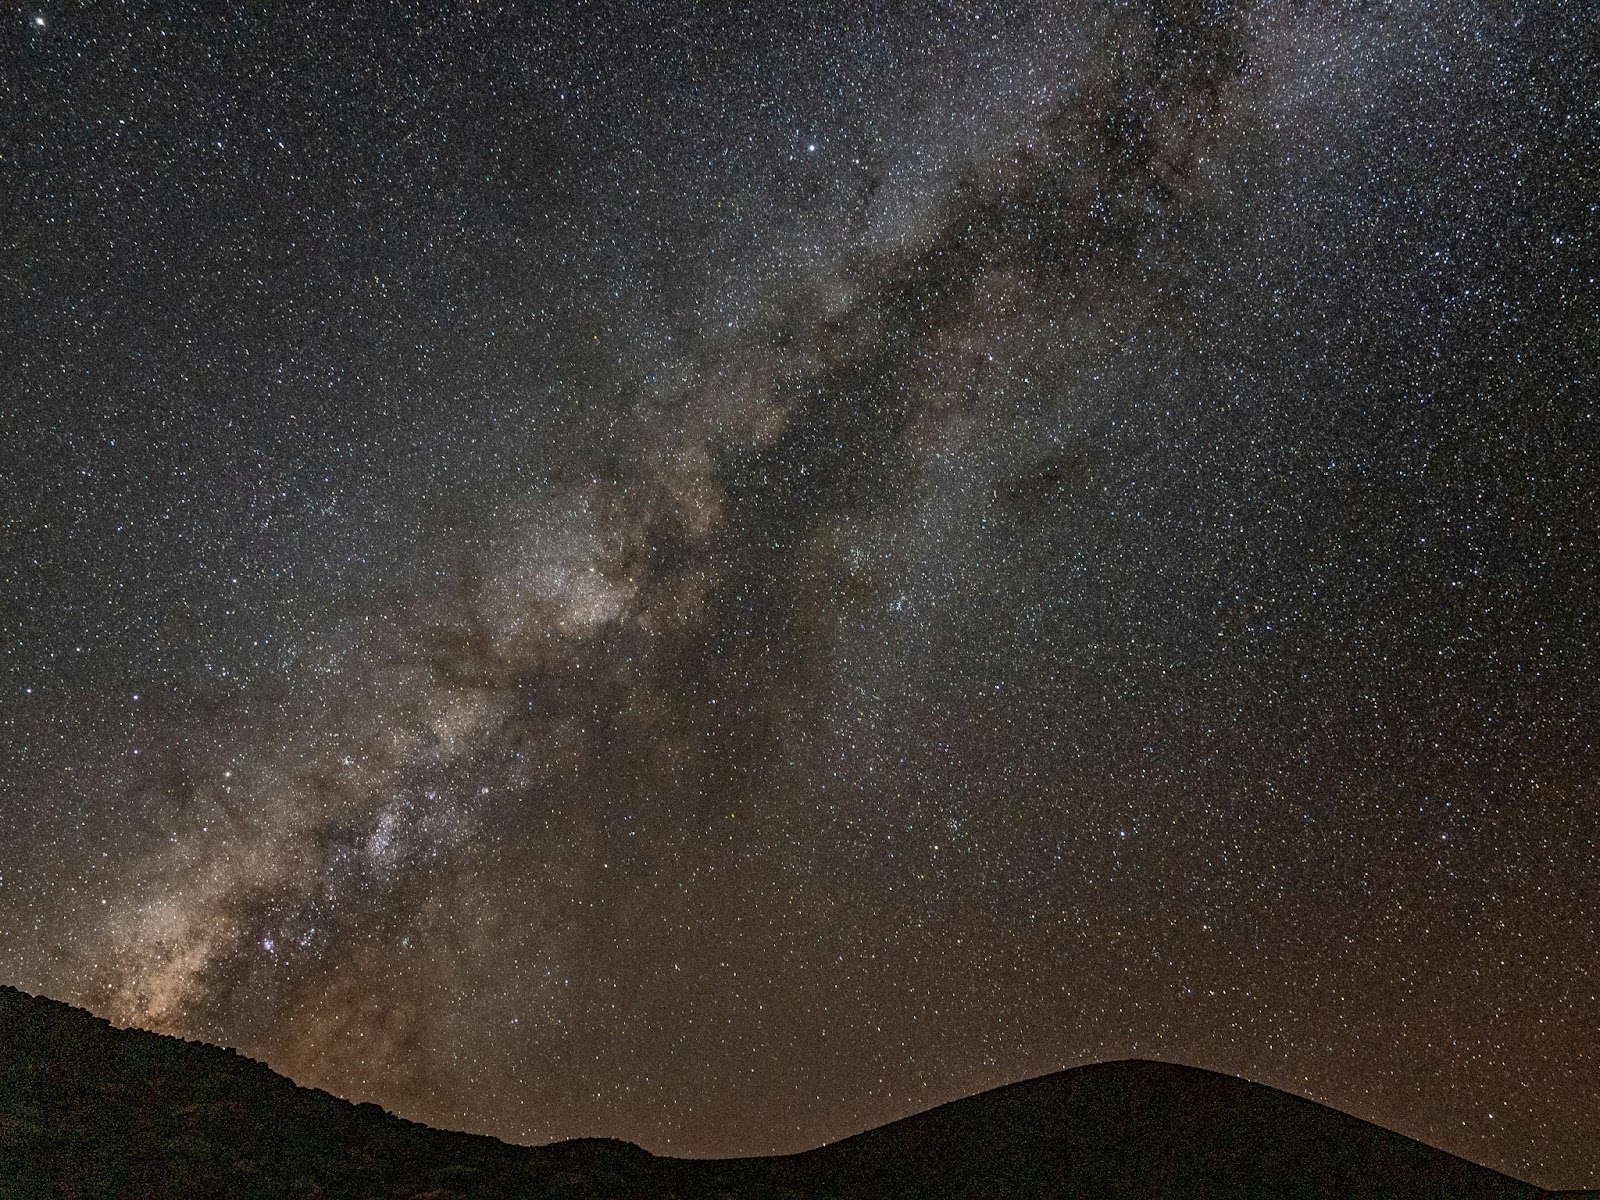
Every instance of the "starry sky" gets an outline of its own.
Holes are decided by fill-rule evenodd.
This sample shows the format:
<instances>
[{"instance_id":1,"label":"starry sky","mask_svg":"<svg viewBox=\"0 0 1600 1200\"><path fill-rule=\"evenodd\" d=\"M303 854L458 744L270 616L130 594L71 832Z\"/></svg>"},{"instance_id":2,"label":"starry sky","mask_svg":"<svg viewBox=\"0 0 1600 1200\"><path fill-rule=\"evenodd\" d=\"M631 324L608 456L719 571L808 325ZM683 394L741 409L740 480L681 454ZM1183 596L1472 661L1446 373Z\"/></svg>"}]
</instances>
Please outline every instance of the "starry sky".
<instances>
[{"instance_id":1,"label":"starry sky","mask_svg":"<svg viewBox=\"0 0 1600 1200\"><path fill-rule=\"evenodd\" d=\"M1194 1063L1296 1091L1545 1186L1600 1185L1600 544L1599 11L1586 3L1223 1L458 4L55 4L7 9L0 57L0 979L134 1025L239 1047L297 1080L436 1124L530 1142L603 1134L688 1156L794 1151L1030 1074L1132 1055Z\"/></svg>"}]
</instances>

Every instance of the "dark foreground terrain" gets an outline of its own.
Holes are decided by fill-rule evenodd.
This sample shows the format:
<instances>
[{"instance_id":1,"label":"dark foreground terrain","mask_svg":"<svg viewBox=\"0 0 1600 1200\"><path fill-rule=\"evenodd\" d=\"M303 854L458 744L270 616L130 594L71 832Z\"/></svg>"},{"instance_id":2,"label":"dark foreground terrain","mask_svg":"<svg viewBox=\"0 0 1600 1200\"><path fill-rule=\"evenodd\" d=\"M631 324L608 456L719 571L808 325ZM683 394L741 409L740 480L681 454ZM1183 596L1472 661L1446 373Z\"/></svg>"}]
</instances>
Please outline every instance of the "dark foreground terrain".
<instances>
[{"instance_id":1,"label":"dark foreground terrain","mask_svg":"<svg viewBox=\"0 0 1600 1200\"><path fill-rule=\"evenodd\" d=\"M0 986L0 1200L24 1197L401 1197L434 1200L486 1197L1125 1197L1528 1198L1553 1195L1341 1113L1272 1089L1193 1068L1143 1061L1110 1063L1039 1078L950 1104L814 1151L788 1157L710 1162L657 1158L627 1143L591 1139L532 1148L431 1128L296 1085L259 1063L224 1049L112 1026L81 1009Z\"/></svg>"}]
</instances>

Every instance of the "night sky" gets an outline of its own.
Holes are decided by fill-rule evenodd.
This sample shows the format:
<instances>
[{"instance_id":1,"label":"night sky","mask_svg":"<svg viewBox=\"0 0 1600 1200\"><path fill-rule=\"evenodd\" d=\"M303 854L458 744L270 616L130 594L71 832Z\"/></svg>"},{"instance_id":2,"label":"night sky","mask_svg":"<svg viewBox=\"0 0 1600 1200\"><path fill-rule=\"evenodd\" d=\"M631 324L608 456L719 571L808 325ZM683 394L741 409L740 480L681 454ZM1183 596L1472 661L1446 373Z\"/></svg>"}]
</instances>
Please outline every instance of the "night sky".
<instances>
[{"instance_id":1,"label":"night sky","mask_svg":"<svg viewBox=\"0 0 1600 1200\"><path fill-rule=\"evenodd\" d=\"M602 1134L689 1156L797 1150L1007 1081L1098 1060L1144 1055L1210 1067L1298 1092L1545 1186L1600 1185L1600 255L1600 10L1588 3L1232 3L476 4L60 5L5 10L0 80L0 979L134 1025L234 1046L296 1079L424 1121L529 1142Z\"/></svg>"}]
</instances>

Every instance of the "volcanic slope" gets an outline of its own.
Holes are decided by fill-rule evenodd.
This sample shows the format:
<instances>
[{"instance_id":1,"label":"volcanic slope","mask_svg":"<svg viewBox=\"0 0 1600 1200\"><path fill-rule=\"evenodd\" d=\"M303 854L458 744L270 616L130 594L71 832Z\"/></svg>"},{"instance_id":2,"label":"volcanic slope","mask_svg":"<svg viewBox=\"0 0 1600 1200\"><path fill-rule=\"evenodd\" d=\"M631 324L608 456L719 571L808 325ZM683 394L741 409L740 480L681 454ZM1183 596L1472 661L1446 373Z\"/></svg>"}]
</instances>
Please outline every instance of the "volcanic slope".
<instances>
[{"instance_id":1,"label":"volcanic slope","mask_svg":"<svg viewBox=\"0 0 1600 1200\"><path fill-rule=\"evenodd\" d=\"M40 1197L270 1197L471 1200L481 1197L1097 1197L1382 1197L1519 1200L1553 1195L1346 1115L1269 1088L1194 1068L1134 1060L1069 1070L964 1099L806 1153L772 1158L695 1161L660 1158L627 1143L593 1138L533 1148L432 1128L292 1083L260 1063L219 1047L112 1026L82 1009L0 986L0 1200Z\"/></svg>"}]
</instances>

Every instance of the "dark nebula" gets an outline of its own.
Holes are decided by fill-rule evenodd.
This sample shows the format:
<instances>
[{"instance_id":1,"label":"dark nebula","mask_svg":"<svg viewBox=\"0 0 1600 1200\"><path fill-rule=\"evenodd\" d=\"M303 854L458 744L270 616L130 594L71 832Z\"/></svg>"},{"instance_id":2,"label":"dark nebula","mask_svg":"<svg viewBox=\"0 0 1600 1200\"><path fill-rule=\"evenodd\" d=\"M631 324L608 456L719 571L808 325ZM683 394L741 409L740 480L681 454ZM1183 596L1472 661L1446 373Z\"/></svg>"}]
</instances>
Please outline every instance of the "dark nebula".
<instances>
[{"instance_id":1,"label":"dark nebula","mask_svg":"<svg viewBox=\"0 0 1600 1200\"><path fill-rule=\"evenodd\" d=\"M1600 687L1600 330L1596 267L1600 14L1588 4L1283 3L779 5L51 7L13 12L1 66L2 312L0 979L130 1024L239 1047L298 1080L436 1124L530 1142L599 1134L691 1156L794 1151L1010 1080L1111 1057L1166 1057L1292 1090L1546 1187L1600 1184Z\"/></svg>"}]
</instances>

